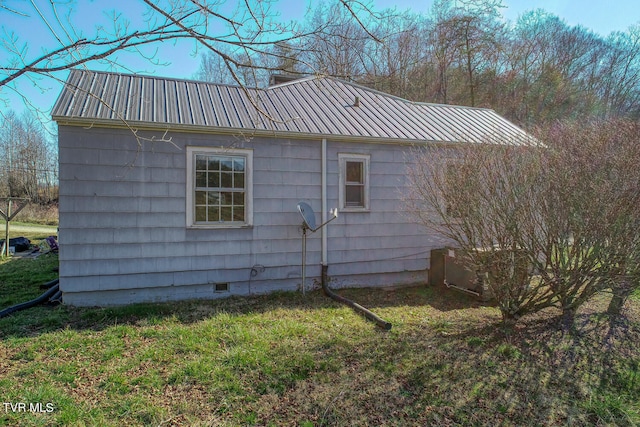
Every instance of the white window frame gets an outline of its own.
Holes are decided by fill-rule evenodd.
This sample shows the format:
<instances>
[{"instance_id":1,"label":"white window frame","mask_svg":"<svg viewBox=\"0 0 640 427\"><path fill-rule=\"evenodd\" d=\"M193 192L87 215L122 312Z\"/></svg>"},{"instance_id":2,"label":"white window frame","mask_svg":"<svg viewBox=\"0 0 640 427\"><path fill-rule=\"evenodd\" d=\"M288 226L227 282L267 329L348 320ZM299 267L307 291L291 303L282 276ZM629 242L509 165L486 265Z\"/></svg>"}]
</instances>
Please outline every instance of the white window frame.
<instances>
[{"instance_id":1,"label":"white window frame","mask_svg":"<svg viewBox=\"0 0 640 427\"><path fill-rule=\"evenodd\" d=\"M253 225L253 150L247 149L200 147L191 146L186 148L187 155L186 174L187 191L186 194L186 224L187 228L207 229L218 228L238 228L249 227ZM245 220L242 222L196 222L195 217L195 192L196 184L195 161L196 155L241 156L245 158Z\"/></svg>"},{"instance_id":2,"label":"white window frame","mask_svg":"<svg viewBox=\"0 0 640 427\"><path fill-rule=\"evenodd\" d=\"M338 153L339 167L339 203L340 211L345 212L366 212L370 211L370 193L369 189L370 175L370 154ZM346 166L347 162L363 162L363 174L364 181L363 185L364 191L364 206L346 206Z\"/></svg>"}]
</instances>

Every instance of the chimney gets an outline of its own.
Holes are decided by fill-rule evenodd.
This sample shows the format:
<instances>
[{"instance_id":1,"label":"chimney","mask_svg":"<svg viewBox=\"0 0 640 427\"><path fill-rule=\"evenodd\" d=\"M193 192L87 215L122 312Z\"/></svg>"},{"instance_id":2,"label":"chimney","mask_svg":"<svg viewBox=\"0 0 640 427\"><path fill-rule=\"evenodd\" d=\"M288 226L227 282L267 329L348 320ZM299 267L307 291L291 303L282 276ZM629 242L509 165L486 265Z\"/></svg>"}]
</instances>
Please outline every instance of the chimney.
<instances>
[{"instance_id":1,"label":"chimney","mask_svg":"<svg viewBox=\"0 0 640 427\"><path fill-rule=\"evenodd\" d=\"M299 79L301 76L288 75L284 74L271 74L270 77L269 82L269 86L273 86L292 81Z\"/></svg>"}]
</instances>

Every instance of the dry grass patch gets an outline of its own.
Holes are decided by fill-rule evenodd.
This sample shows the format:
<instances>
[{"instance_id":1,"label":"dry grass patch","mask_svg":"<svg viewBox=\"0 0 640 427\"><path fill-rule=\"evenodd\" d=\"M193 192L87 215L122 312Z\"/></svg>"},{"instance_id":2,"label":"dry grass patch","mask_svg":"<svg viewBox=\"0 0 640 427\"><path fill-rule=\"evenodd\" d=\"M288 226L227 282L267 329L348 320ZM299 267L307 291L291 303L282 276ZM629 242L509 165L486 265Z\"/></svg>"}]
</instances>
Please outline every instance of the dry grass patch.
<instances>
[{"instance_id":1,"label":"dry grass patch","mask_svg":"<svg viewBox=\"0 0 640 427\"><path fill-rule=\"evenodd\" d=\"M14 319L12 328L0 327L0 381L1 399L6 402L53 402L56 410L45 414L0 412L0 423L11 425L305 425L631 425L639 423L640 369L638 299L630 301L626 319L612 329L608 319L599 314L607 304L605 296L589 305L581 315L576 332L570 335L555 327L558 312L550 311L527 318L510 331L501 330L499 311L458 293L423 286L386 291L366 289L340 291L393 323L392 331L382 331L357 314L316 292L307 294L281 293L255 298L140 305L108 309L75 309L63 307L49 309L50 325L43 330L29 326L30 314ZM48 318L41 314L35 317L40 323Z\"/></svg>"}]
</instances>

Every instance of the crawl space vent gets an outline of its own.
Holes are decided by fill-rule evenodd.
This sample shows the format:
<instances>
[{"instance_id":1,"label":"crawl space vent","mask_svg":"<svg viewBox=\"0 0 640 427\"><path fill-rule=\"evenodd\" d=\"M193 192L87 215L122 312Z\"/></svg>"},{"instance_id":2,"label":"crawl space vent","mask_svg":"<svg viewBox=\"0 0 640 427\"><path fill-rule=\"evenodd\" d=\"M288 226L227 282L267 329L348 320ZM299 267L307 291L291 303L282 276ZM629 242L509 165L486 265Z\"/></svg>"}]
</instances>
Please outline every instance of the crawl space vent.
<instances>
[{"instance_id":1,"label":"crawl space vent","mask_svg":"<svg viewBox=\"0 0 640 427\"><path fill-rule=\"evenodd\" d=\"M229 292L229 284L227 283L215 283L214 286L214 291L217 292Z\"/></svg>"}]
</instances>

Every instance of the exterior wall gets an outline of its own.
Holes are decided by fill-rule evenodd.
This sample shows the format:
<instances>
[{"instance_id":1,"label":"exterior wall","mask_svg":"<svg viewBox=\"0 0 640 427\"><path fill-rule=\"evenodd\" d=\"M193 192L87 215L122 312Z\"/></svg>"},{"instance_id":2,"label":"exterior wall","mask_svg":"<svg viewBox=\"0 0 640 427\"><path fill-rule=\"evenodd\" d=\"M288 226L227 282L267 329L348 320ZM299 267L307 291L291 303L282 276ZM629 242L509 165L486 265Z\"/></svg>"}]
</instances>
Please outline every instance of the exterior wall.
<instances>
[{"instance_id":1,"label":"exterior wall","mask_svg":"<svg viewBox=\"0 0 640 427\"><path fill-rule=\"evenodd\" d=\"M265 138L176 132L166 135L172 142L137 140L129 130L59 126L60 189L60 285L67 303L75 305L107 305L195 298L212 298L234 294L242 295L299 288L301 275L301 219L295 207L300 200L311 204L320 222L321 200L321 140L280 140ZM404 184L405 148L397 145L357 144L328 141L328 206L332 208L338 205L338 153L370 154L370 212L343 212L327 227L329 273L333 286L365 286L425 282L430 249L438 243L402 214L399 200L400 190ZM186 224L186 146L221 146L253 150L253 227L232 229L187 229ZM307 235L307 284L320 281L321 232ZM216 293L214 283L229 283L229 292ZM163 132L140 134L145 138L161 137Z\"/></svg>"}]
</instances>

